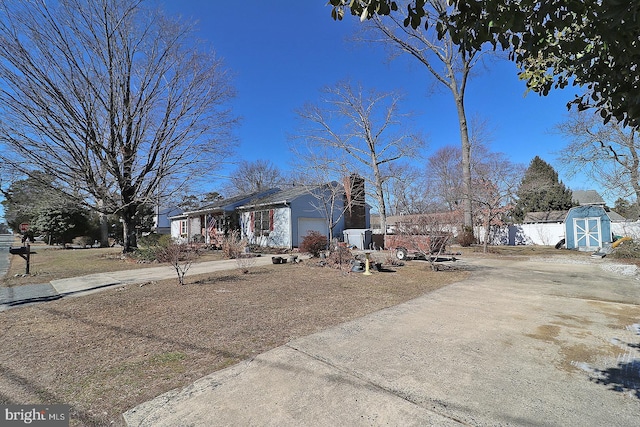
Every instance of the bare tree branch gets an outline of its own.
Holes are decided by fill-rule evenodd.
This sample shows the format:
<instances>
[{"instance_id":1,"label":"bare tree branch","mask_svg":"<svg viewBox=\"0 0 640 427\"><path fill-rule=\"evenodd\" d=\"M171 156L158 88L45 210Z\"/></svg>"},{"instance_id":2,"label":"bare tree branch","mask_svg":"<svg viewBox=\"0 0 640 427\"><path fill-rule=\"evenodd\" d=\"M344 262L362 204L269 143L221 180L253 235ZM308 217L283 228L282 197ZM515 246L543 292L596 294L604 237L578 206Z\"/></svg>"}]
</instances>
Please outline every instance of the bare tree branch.
<instances>
[{"instance_id":1,"label":"bare tree branch","mask_svg":"<svg viewBox=\"0 0 640 427\"><path fill-rule=\"evenodd\" d=\"M2 156L27 168L39 169L56 177L56 182L69 196L102 212L121 214L125 225L125 251L135 246L135 211L159 192L166 194L183 183L210 172L229 152L230 130L235 121L225 104L233 95L228 72L214 55L194 42L192 28L180 22L168 19L158 11L145 8L140 0L63 0L51 3L42 0L27 2L0 1L0 42L0 100L2 116L0 123L0 141L7 149Z\"/></svg>"},{"instance_id":2,"label":"bare tree branch","mask_svg":"<svg viewBox=\"0 0 640 427\"><path fill-rule=\"evenodd\" d=\"M613 119L607 124L602 124L601 118L588 111L582 112L572 112L565 121L559 124L556 128L559 133L569 138L569 143L560 153L560 161L571 173L584 172L607 191L619 197L627 197L632 194L636 200L636 205L640 206L640 146L637 141L638 135L634 129L624 126Z\"/></svg>"},{"instance_id":3,"label":"bare tree branch","mask_svg":"<svg viewBox=\"0 0 640 427\"><path fill-rule=\"evenodd\" d=\"M400 112L399 105L402 99L399 94L391 92L366 91L359 85L353 85L344 81L323 90L323 96L317 104L306 104L298 113L301 120L301 126L298 134L294 136L292 148L298 159L305 164L307 169L326 170L328 178L338 179L356 172L365 178L368 193L374 200L381 218L382 231L386 230L387 207L385 197L385 184L396 178L389 167L404 159L417 158L424 142L419 136L406 131L405 127L407 115Z\"/></svg>"}]
</instances>

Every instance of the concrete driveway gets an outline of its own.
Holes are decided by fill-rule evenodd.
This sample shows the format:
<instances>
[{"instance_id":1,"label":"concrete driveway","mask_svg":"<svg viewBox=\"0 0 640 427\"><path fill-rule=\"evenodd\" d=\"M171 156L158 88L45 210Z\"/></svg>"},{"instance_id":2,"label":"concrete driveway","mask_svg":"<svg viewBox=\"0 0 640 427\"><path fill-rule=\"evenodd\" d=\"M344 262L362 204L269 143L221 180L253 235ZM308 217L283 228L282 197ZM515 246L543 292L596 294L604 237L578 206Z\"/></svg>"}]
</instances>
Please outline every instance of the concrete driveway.
<instances>
[{"instance_id":1,"label":"concrete driveway","mask_svg":"<svg viewBox=\"0 0 640 427\"><path fill-rule=\"evenodd\" d=\"M547 259L474 259L462 261L460 265L473 271L470 278L409 302L295 341L207 377L182 390L173 390L122 415L129 426L302 425L326 426L349 425L443 426L450 425L494 426L511 425L546 426L637 426L640 422L640 283L636 270L600 260L555 257Z\"/></svg>"}]
</instances>

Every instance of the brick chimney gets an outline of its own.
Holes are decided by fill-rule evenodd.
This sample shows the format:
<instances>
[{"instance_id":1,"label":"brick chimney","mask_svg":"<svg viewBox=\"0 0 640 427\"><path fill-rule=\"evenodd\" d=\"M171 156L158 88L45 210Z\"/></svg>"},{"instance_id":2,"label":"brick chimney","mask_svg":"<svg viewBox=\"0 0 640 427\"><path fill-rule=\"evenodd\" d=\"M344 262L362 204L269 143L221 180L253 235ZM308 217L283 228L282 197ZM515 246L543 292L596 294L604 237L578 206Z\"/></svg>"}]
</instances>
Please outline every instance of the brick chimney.
<instances>
[{"instance_id":1,"label":"brick chimney","mask_svg":"<svg viewBox=\"0 0 640 427\"><path fill-rule=\"evenodd\" d=\"M345 198L344 202L348 207L345 213L345 229L362 229L366 228L365 203L365 182L363 178L356 174L352 174L349 176L344 178L343 183L345 190Z\"/></svg>"}]
</instances>

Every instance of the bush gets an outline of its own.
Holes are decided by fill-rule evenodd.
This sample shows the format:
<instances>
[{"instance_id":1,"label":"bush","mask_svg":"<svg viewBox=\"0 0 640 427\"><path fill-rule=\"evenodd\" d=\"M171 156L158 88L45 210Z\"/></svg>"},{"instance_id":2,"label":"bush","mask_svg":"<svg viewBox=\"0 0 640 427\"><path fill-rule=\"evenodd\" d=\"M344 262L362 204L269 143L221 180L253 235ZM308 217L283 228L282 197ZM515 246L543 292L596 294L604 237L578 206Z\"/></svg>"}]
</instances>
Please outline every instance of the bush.
<instances>
[{"instance_id":1,"label":"bush","mask_svg":"<svg viewBox=\"0 0 640 427\"><path fill-rule=\"evenodd\" d=\"M237 259L240 255L244 253L246 245L247 247L246 241L240 239L239 233L235 230L230 233L221 239L221 247L224 257L228 259Z\"/></svg>"},{"instance_id":2,"label":"bush","mask_svg":"<svg viewBox=\"0 0 640 427\"><path fill-rule=\"evenodd\" d=\"M625 241L615 248L615 249L611 256L615 258L622 259L636 259L640 258L640 243L633 241Z\"/></svg>"},{"instance_id":3,"label":"bush","mask_svg":"<svg viewBox=\"0 0 640 427\"><path fill-rule=\"evenodd\" d=\"M142 246L146 247L159 245L158 244L158 243L160 239L163 235L161 235L156 233L152 233L145 236L141 236L138 240L137 242L139 247Z\"/></svg>"},{"instance_id":4,"label":"bush","mask_svg":"<svg viewBox=\"0 0 640 427\"><path fill-rule=\"evenodd\" d=\"M72 245L84 247L89 246L94 243L94 239L92 237L88 236L79 236L72 239Z\"/></svg>"},{"instance_id":5,"label":"bush","mask_svg":"<svg viewBox=\"0 0 640 427\"><path fill-rule=\"evenodd\" d=\"M345 245L337 245L334 251L333 249L326 259L326 265L335 268L345 270L350 270L352 266L354 259L353 255L350 249Z\"/></svg>"},{"instance_id":6,"label":"bush","mask_svg":"<svg viewBox=\"0 0 640 427\"><path fill-rule=\"evenodd\" d=\"M462 233L458 236L458 243L463 247L468 247L475 243L475 239L472 227L465 226L463 229Z\"/></svg>"},{"instance_id":7,"label":"bush","mask_svg":"<svg viewBox=\"0 0 640 427\"><path fill-rule=\"evenodd\" d=\"M163 262L161 259L166 248L174 243L172 237L169 235L159 235L154 233L139 239L139 246L135 254L136 258L146 261L156 261Z\"/></svg>"},{"instance_id":8,"label":"bush","mask_svg":"<svg viewBox=\"0 0 640 427\"><path fill-rule=\"evenodd\" d=\"M306 252L310 254L314 257L318 257L322 251L326 250L328 242L327 237L316 231L311 231L305 236L304 236L300 245L299 248L301 252Z\"/></svg>"}]
</instances>

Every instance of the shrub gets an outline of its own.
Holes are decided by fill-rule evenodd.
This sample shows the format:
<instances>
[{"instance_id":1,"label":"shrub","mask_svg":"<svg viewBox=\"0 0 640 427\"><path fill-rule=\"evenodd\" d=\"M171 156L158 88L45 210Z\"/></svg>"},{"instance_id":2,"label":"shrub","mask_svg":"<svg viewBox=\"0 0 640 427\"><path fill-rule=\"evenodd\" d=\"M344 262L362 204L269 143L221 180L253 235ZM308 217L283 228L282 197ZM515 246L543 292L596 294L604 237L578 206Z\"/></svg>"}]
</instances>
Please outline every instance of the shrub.
<instances>
[{"instance_id":1,"label":"shrub","mask_svg":"<svg viewBox=\"0 0 640 427\"><path fill-rule=\"evenodd\" d=\"M322 251L326 250L328 242L327 237L316 231L310 231L307 235L303 237L302 241L299 248L301 252L306 252L310 254L314 257L318 257Z\"/></svg>"},{"instance_id":2,"label":"shrub","mask_svg":"<svg viewBox=\"0 0 640 427\"><path fill-rule=\"evenodd\" d=\"M326 259L326 265L335 268L347 271L351 269L354 259L352 252L346 245L337 245L334 251L333 249Z\"/></svg>"},{"instance_id":3,"label":"shrub","mask_svg":"<svg viewBox=\"0 0 640 427\"><path fill-rule=\"evenodd\" d=\"M475 239L473 231L473 227L465 226L463 229L462 233L458 236L458 243L463 247L468 247L475 243Z\"/></svg>"},{"instance_id":4,"label":"shrub","mask_svg":"<svg viewBox=\"0 0 640 427\"><path fill-rule=\"evenodd\" d=\"M611 256L615 258L622 259L636 259L640 258L640 243L633 241L625 241L617 247L614 251Z\"/></svg>"},{"instance_id":5,"label":"shrub","mask_svg":"<svg viewBox=\"0 0 640 427\"><path fill-rule=\"evenodd\" d=\"M85 247L91 245L94 241L93 237L87 236L79 236L72 239L72 243L73 245Z\"/></svg>"},{"instance_id":6,"label":"shrub","mask_svg":"<svg viewBox=\"0 0 640 427\"><path fill-rule=\"evenodd\" d=\"M136 258L146 261L152 261L165 262L159 258L163 258L163 253L165 249L174 243L170 235L166 235L150 234L139 239L139 246L135 254Z\"/></svg>"},{"instance_id":7,"label":"shrub","mask_svg":"<svg viewBox=\"0 0 640 427\"><path fill-rule=\"evenodd\" d=\"M230 233L221 239L221 247L224 257L228 259L235 259L244 253L245 247L247 246L246 241L240 239L239 233L235 230Z\"/></svg>"},{"instance_id":8,"label":"shrub","mask_svg":"<svg viewBox=\"0 0 640 427\"><path fill-rule=\"evenodd\" d=\"M146 247L159 245L158 244L160 238L164 235L160 235L156 233L152 233L145 236L141 236L138 240L137 242L139 247L142 246Z\"/></svg>"},{"instance_id":9,"label":"shrub","mask_svg":"<svg viewBox=\"0 0 640 427\"><path fill-rule=\"evenodd\" d=\"M184 277L194 261L197 259L197 252L187 244L181 243L171 243L166 247L159 250L157 255L159 261L168 263L172 265L176 271L179 285L184 285Z\"/></svg>"}]
</instances>

